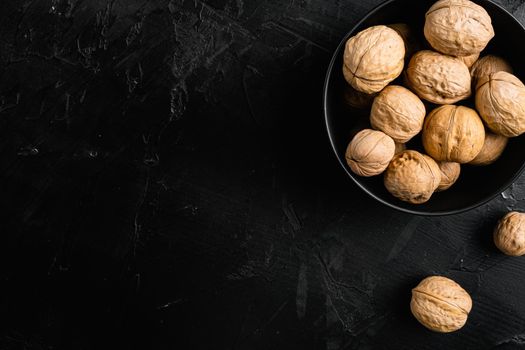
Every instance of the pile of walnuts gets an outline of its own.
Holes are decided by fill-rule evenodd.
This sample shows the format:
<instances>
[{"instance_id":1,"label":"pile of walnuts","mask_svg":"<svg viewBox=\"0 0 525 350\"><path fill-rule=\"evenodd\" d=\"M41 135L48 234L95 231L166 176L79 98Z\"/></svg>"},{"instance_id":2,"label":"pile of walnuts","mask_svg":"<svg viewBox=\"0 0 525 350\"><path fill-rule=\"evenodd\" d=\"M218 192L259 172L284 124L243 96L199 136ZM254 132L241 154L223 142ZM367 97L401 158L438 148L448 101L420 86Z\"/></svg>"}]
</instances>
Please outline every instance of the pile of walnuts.
<instances>
[{"instance_id":1,"label":"pile of walnuts","mask_svg":"<svg viewBox=\"0 0 525 350\"><path fill-rule=\"evenodd\" d=\"M346 161L356 175L368 177L383 174L385 187L394 196L409 203L420 204L428 201L435 192L447 190L458 180L463 163L478 166L493 164L503 153L509 139L525 133L525 86L512 72L512 68L503 58L489 55L480 58L480 54L495 35L490 16L484 8L468 0L439 0L428 10L424 27L424 34L430 49L419 50L412 29L405 24L377 25L361 31L346 42L344 54L343 75L349 85L345 95L346 102L357 108L370 108L370 129L361 130L351 141L346 152ZM423 148L419 151L408 142L420 135ZM395 81L402 81L402 85L388 85Z\"/></svg>"}]
</instances>

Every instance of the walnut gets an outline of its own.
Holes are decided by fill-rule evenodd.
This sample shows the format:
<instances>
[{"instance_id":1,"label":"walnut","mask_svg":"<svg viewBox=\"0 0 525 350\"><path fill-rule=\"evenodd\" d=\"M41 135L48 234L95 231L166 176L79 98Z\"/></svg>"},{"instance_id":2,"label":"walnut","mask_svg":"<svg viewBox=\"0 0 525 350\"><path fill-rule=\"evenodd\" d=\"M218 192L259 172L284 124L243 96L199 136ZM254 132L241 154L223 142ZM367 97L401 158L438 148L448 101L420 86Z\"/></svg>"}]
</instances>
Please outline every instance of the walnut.
<instances>
[{"instance_id":1,"label":"walnut","mask_svg":"<svg viewBox=\"0 0 525 350\"><path fill-rule=\"evenodd\" d=\"M385 88L375 99L372 106L370 117L370 121L373 128L384 132L391 137L397 142L402 143L407 142L421 131L426 113L425 107L422 101L413 93L404 87L392 85Z\"/></svg>"},{"instance_id":2,"label":"walnut","mask_svg":"<svg viewBox=\"0 0 525 350\"><path fill-rule=\"evenodd\" d=\"M472 81L472 85L475 87L478 81L481 77L489 75L500 71L504 71L513 74L513 69L507 61L500 57L492 55L486 55L478 60L470 69Z\"/></svg>"},{"instance_id":3,"label":"walnut","mask_svg":"<svg viewBox=\"0 0 525 350\"><path fill-rule=\"evenodd\" d=\"M381 25L371 27L360 32L348 40L345 47L343 69L343 73L348 83L357 90L366 93L373 93L381 91L381 90L400 75L404 66L405 44L401 36L394 30L386 26Z\"/></svg>"},{"instance_id":4,"label":"walnut","mask_svg":"<svg viewBox=\"0 0 525 350\"><path fill-rule=\"evenodd\" d=\"M477 110L490 129L496 133L508 137L513 137L518 136L525 132L525 85L515 76L509 73L502 71L481 77L478 83L475 101Z\"/></svg>"},{"instance_id":5,"label":"walnut","mask_svg":"<svg viewBox=\"0 0 525 350\"><path fill-rule=\"evenodd\" d=\"M469 294L458 284L452 280L441 276L432 276L424 279L412 290L412 297L410 306L412 313L421 324L432 331L443 333L447 333L455 331L463 327L472 308L472 300Z\"/></svg>"},{"instance_id":6,"label":"walnut","mask_svg":"<svg viewBox=\"0 0 525 350\"><path fill-rule=\"evenodd\" d=\"M444 191L450 188L458 180L461 171L461 167L459 163L453 162L439 162L438 165L440 169L441 173L441 181L436 191Z\"/></svg>"},{"instance_id":7,"label":"walnut","mask_svg":"<svg viewBox=\"0 0 525 350\"><path fill-rule=\"evenodd\" d=\"M457 57L462 60L469 69L476 63L479 58L480 54L478 53L468 56L464 56L460 57Z\"/></svg>"},{"instance_id":8,"label":"walnut","mask_svg":"<svg viewBox=\"0 0 525 350\"><path fill-rule=\"evenodd\" d=\"M424 27L424 34L427 40L434 49L445 54L455 56L467 56L479 53L486 47L488 43L495 35L490 16L484 8L468 0L439 0L431 7L426 14L426 19Z\"/></svg>"},{"instance_id":9,"label":"walnut","mask_svg":"<svg viewBox=\"0 0 525 350\"><path fill-rule=\"evenodd\" d=\"M422 98L430 102L438 104L451 104L467 98L471 95L471 79L469 70L465 63L459 59L454 57L443 55L434 51L424 50L415 54L410 61L407 70L407 81L411 89L417 93Z\"/></svg>"},{"instance_id":10,"label":"walnut","mask_svg":"<svg viewBox=\"0 0 525 350\"><path fill-rule=\"evenodd\" d=\"M486 132L484 144L482 149L478 155L468 164L482 166L491 164L495 162L501 155L505 149L508 142L508 138L500 135L495 134L490 132Z\"/></svg>"},{"instance_id":11,"label":"walnut","mask_svg":"<svg viewBox=\"0 0 525 350\"><path fill-rule=\"evenodd\" d=\"M441 182L441 173L438 165L433 159L416 151L408 150L394 156L385 173L384 182L386 188L392 195L403 201L415 204L420 204L428 201Z\"/></svg>"},{"instance_id":12,"label":"walnut","mask_svg":"<svg viewBox=\"0 0 525 350\"><path fill-rule=\"evenodd\" d=\"M475 110L462 106L446 105L435 109L427 116L423 129L422 137L423 145L426 151L430 156L439 161L443 161L463 163L467 163L473 160L479 153L483 146L485 138L485 130L482 122Z\"/></svg>"},{"instance_id":13,"label":"walnut","mask_svg":"<svg viewBox=\"0 0 525 350\"><path fill-rule=\"evenodd\" d=\"M504 254L512 256L520 256L525 255L525 214L517 212L510 212L500 220L494 232L494 242L498 249L502 251Z\"/></svg>"},{"instance_id":14,"label":"walnut","mask_svg":"<svg viewBox=\"0 0 525 350\"><path fill-rule=\"evenodd\" d=\"M344 101L348 106L359 109L369 109L372 104L377 94L368 94L355 90L351 85L346 85L344 91L343 95Z\"/></svg>"},{"instance_id":15,"label":"walnut","mask_svg":"<svg viewBox=\"0 0 525 350\"><path fill-rule=\"evenodd\" d=\"M360 176L368 177L381 174L388 166L394 155L395 149L395 144L391 137L379 131L369 129L365 129L360 132L353 138L346 151L346 156L347 163L353 172Z\"/></svg>"}]
</instances>

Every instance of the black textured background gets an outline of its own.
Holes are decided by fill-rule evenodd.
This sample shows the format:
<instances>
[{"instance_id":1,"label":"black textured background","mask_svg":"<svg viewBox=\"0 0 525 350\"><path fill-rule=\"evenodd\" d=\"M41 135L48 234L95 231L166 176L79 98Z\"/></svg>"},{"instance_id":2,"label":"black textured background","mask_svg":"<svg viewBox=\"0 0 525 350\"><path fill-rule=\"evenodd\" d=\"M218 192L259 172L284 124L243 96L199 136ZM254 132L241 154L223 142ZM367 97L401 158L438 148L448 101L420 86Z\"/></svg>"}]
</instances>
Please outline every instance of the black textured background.
<instances>
[{"instance_id":1,"label":"black textured background","mask_svg":"<svg viewBox=\"0 0 525 350\"><path fill-rule=\"evenodd\" d=\"M347 178L329 147L321 112L321 89L331 53L348 30L381 0L0 0L0 349L327 349L525 349L525 259L501 256L491 244L491 231L497 219L509 209L525 209L525 177L496 200L474 211L453 217L423 218L399 213L373 202ZM409 312L410 289L430 273L450 276L471 292L475 305L465 329L449 335L432 334L417 323ZM525 22L525 2L521 0L498 1Z\"/></svg>"}]
</instances>

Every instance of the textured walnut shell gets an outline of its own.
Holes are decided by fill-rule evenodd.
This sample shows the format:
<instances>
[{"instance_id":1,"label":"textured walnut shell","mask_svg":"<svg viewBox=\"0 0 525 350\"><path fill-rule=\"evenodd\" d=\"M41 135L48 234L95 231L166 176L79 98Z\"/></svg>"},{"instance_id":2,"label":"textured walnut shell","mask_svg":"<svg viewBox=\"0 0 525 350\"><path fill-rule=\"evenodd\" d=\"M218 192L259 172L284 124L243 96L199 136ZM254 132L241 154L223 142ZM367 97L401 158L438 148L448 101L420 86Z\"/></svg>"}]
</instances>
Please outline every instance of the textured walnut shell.
<instances>
[{"instance_id":1,"label":"textured walnut shell","mask_svg":"<svg viewBox=\"0 0 525 350\"><path fill-rule=\"evenodd\" d=\"M424 34L427 40L434 49L445 54L455 56L467 56L480 53L486 47L488 43L495 35L490 16L484 8L468 0L440 0L431 7L426 14L426 18L424 28Z\"/></svg>"},{"instance_id":2,"label":"textured walnut shell","mask_svg":"<svg viewBox=\"0 0 525 350\"><path fill-rule=\"evenodd\" d=\"M351 85L346 85L343 94L344 101L348 106L359 109L366 109L370 108L377 94L368 94L355 90Z\"/></svg>"},{"instance_id":3,"label":"textured walnut shell","mask_svg":"<svg viewBox=\"0 0 525 350\"><path fill-rule=\"evenodd\" d=\"M463 327L472 308L472 300L469 294L458 284L452 280L441 276L426 277L422 282L412 290L412 297L410 305L412 313L421 324L432 331L443 333L453 332Z\"/></svg>"},{"instance_id":4,"label":"textured walnut shell","mask_svg":"<svg viewBox=\"0 0 525 350\"><path fill-rule=\"evenodd\" d=\"M525 255L525 214L517 212L510 212L500 220L494 232L494 242L498 249L502 251L505 254L511 256L520 256Z\"/></svg>"},{"instance_id":5,"label":"textured walnut shell","mask_svg":"<svg viewBox=\"0 0 525 350\"><path fill-rule=\"evenodd\" d=\"M475 101L477 110L490 129L496 133L508 137L513 137L521 135L525 132L525 85L515 76L509 73L502 71L481 77L478 82Z\"/></svg>"},{"instance_id":6,"label":"textured walnut shell","mask_svg":"<svg viewBox=\"0 0 525 350\"><path fill-rule=\"evenodd\" d=\"M346 151L346 159L347 163L353 172L360 176L368 177L378 175L382 173L386 169L394 155L395 151L395 143L389 136L379 131L369 129L365 129L360 132L353 138Z\"/></svg>"},{"instance_id":7,"label":"textured walnut shell","mask_svg":"<svg viewBox=\"0 0 525 350\"><path fill-rule=\"evenodd\" d=\"M446 105L433 110L427 117L424 124L422 137L423 145L427 153L436 160L450 162L467 163L473 160L479 153L483 146L485 138L485 130L482 122L475 110L462 106Z\"/></svg>"},{"instance_id":8,"label":"textured walnut shell","mask_svg":"<svg viewBox=\"0 0 525 350\"><path fill-rule=\"evenodd\" d=\"M463 61L457 58L445 55L432 51L424 50L415 54L410 61L407 70L407 81L412 90L420 97L430 102L437 104L452 104L467 98L471 95L471 78L469 70Z\"/></svg>"},{"instance_id":9,"label":"textured walnut shell","mask_svg":"<svg viewBox=\"0 0 525 350\"><path fill-rule=\"evenodd\" d=\"M384 182L385 186L390 193L397 198L403 201L415 204L420 204L428 201L441 182L441 175L439 167L433 159L416 151L408 150L394 156L385 173Z\"/></svg>"},{"instance_id":10,"label":"textured walnut shell","mask_svg":"<svg viewBox=\"0 0 525 350\"><path fill-rule=\"evenodd\" d=\"M504 136L498 135L490 132L486 132L484 144L482 149L478 155L468 164L474 165L483 166L491 164L495 162L501 155L504 151L508 142L508 138Z\"/></svg>"},{"instance_id":11,"label":"textured walnut shell","mask_svg":"<svg viewBox=\"0 0 525 350\"><path fill-rule=\"evenodd\" d=\"M461 169L461 164L454 162L439 162L438 165L440 169L441 173L441 181L436 191L438 192L447 190L455 184L458 179L460 175Z\"/></svg>"},{"instance_id":12,"label":"textured walnut shell","mask_svg":"<svg viewBox=\"0 0 525 350\"><path fill-rule=\"evenodd\" d=\"M478 53L472 55L459 57L458 58L462 60L469 69L476 63L479 58L480 54Z\"/></svg>"},{"instance_id":13,"label":"textured walnut shell","mask_svg":"<svg viewBox=\"0 0 525 350\"><path fill-rule=\"evenodd\" d=\"M492 55L487 55L477 60L470 70L472 80L472 84L475 88L479 79L484 76L488 76L493 73L503 71L513 74L513 69L507 61L500 57Z\"/></svg>"},{"instance_id":14,"label":"textured walnut shell","mask_svg":"<svg viewBox=\"0 0 525 350\"><path fill-rule=\"evenodd\" d=\"M394 139L394 141L401 143L405 143L415 136L421 131L426 113L425 107L422 101L413 93L404 87L392 85L385 88L374 100L371 111L370 117L370 121L373 128L382 131Z\"/></svg>"},{"instance_id":15,"label":"textured walnut shell","mask_svg":"<svg viewBox=\"0 0 525 350\"><path fill-rule=\"evenodd\" d=\"M404 66L405 44L401 36L394 30L386 26L379 25L371 27L360 32L348 40L345 47L344 55L343 74L348 83L357 90L366 93L373 93L381 91L381 90L400 75Z\"/></svg>"}]
</instances>

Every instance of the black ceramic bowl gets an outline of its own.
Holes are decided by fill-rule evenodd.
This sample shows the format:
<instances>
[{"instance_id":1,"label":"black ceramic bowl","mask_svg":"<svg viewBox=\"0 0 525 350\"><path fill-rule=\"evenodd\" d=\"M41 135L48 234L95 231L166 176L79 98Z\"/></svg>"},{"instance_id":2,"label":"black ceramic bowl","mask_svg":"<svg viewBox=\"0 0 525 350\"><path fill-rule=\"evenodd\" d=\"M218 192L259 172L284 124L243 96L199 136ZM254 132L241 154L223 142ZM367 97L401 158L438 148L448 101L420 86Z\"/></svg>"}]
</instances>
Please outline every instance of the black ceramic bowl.
<instances>
[{"instance_id":1,"label":"black ceramic bowl","mask_svg":"<svg viewBox=\"0 0 525 350\"><path fill-rule=\"evenodd\" d=\"M324 90L324 110L327 128L331 143L339 161L349 176L366 192L380 202L401 211L422 215L442 215L455 214L472 209L485 203L501 193L517 179L525 168L525 135L511 139L502 157L492 165L484 167L462 166L462 173L457 183L447 191L435 193L427 203L419 205L408 204L395 198L383 186L383 175L370 178L359 177L352 172L345 161L345 152L348 144L357 130L367 127L369 109L362 110L349 107L344 101L344 92L347 86L342 74L343 54L346 41L353 35L370 26L382 24L407 23L420 38L421 43L427 45L423 36L423 29L425 13L436 0L390 0L378 6L367 15L348 33L336 50L328 70ZM525 56L525 29L512 15L499 5L487 0L476 0L477 3L485 8L491 16L496 35L487 48L482 52L482 56L489 53L501 56L510 62L516 75L523 81ZM409 148L422 150L416 139ZM473 99L458 103L473 107ZM436 106L427 105L427 112ZM400 80L391 83L401 85Z\"/></svg>"}]
</instances>

